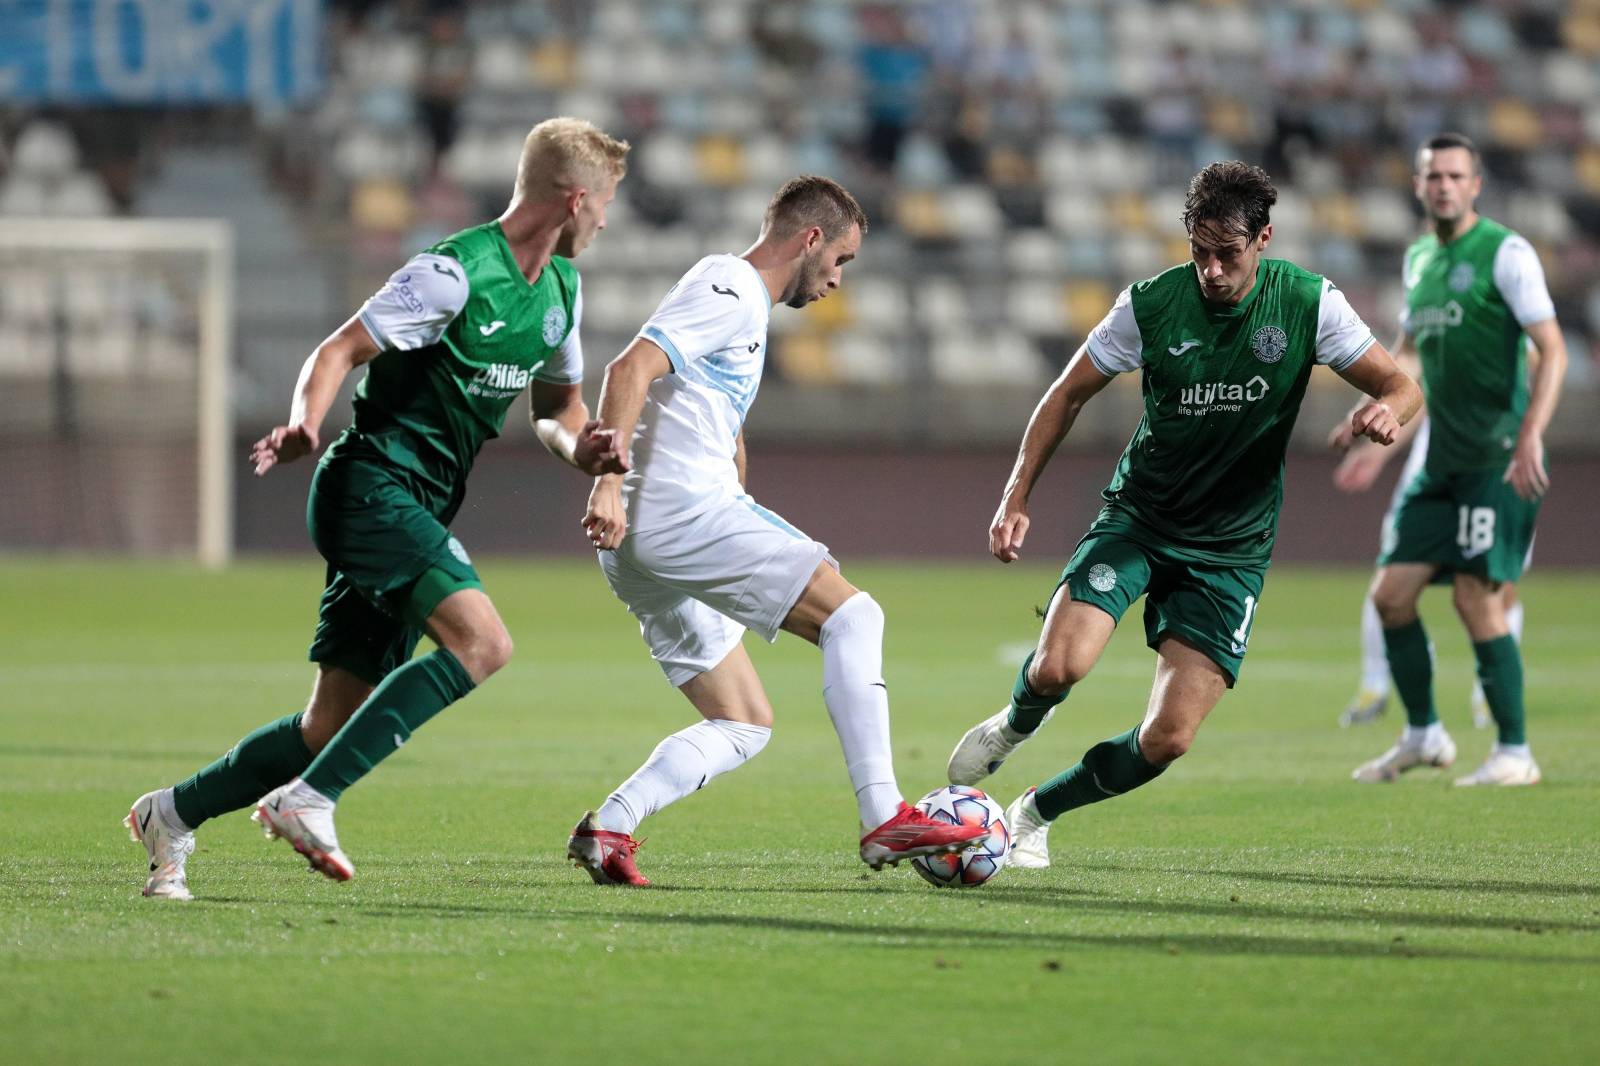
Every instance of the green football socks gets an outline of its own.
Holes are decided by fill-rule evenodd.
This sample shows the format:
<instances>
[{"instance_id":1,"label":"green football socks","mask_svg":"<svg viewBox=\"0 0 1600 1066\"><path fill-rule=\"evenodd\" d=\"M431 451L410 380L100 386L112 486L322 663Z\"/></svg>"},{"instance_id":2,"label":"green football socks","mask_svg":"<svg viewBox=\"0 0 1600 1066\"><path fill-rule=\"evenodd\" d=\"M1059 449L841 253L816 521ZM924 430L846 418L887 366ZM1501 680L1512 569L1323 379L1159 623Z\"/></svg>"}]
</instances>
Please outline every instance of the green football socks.
<instances>
[{"instance_id":1,"label":"green football socks","mask_svg":"<svg viewBox=\"0 0 1600 1066\"><path fill-rule=\"evenodd\" d=\"M1138 726L1124 733L1095 745L1083 757L1082 761L1038 787L1035 793L1035 803L1041 816L1047 820L1052 820L1073 809L1130 791L1154 779L1164 771L1165 766L1155 766L1144 758L1138 742Z\"/></svg>"},{"instance_id":2,"label":"green football socks","mask_svg":"<svg viewBox=\"0 0 1600 1066\"><path fill-rule=\"evenodd\" d=\"M1473 644L1478 674L1487 703L1498 730L1498 742L1502 745L1521 745L1526 743L1523 664L1519 648L1513 636L1507 634L1494 639Z\"/></svg>"},{"instance_id":3,"label":"green football socks","mask_svg":"<svg viewBox=\"0 0 1600 1066\"><path fill-rule=\"evenodd\" d=\"M1433 667L1432 654L1425 628L1419 618L1411 623L1383 631L1386 654L1395 688L1404 704L1409 726L1423 728L1439 720L1433 698Z\"/></svg>"},{"instance_id":4,"label":"green football socks","mask_svg":"<svg viewBox=\"0 0 1600 1066\"><path fill-rule=\"evenodd\" d=\"M221 758L173 787L174 810L191 831L210 818L249 806L273 789L288 782L304 770L313 758L300 730L303 712L283 717L248 734Z\"/></svg>"},{"instance_id":5,"label":"green football socks","mask_svg":"<svg viewBox=\"0 0 1600 1066\"><path fill-rule=\"evenodd\" d=\"M404 743L413 732L445 708L470 693L475 686L466 670L448 649L441 648L411 661L388 675L303 773L304 783L333 800Z\"/></svg>"},{"instance_id":6,"label":"green football socks","mask_svg":"<svg viewBox=\"0 0 1600 1066\"><path fill-rule=\"evenodd\" d=\"M1034 732L1053 708L1066 698L1066 692L1054 695L1039 695L1034 693L1028 682L1028 672L1034 659L1034 652L1030 652L1024 660L1014 683L1007 724L1017 733L1026 735Z\"/></svg>"}]
</instances>

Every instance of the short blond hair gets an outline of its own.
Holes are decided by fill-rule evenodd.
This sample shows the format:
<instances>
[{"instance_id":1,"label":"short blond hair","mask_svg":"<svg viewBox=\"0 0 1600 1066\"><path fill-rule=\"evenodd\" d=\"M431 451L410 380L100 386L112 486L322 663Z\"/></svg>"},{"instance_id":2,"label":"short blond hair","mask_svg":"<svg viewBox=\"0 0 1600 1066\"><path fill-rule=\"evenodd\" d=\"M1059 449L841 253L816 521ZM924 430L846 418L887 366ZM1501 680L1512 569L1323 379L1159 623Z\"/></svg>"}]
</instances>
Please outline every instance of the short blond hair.
<instances>
[{"instance_id":1,"label":"short blond hair","mask_svg":"<svg viewBox=\"0 0 1600 1066\"><path fill-rule=\"evenodd\" d=\"M578 187L595 188L609 181L620 180L626 171L626 157L630 149L628 142L613 138L588 121L571 117L558 117L545 120L534 126L525 140L517 170L515 194L537 193L541 187L570 188Z\"/></svg>"}]
</instances>

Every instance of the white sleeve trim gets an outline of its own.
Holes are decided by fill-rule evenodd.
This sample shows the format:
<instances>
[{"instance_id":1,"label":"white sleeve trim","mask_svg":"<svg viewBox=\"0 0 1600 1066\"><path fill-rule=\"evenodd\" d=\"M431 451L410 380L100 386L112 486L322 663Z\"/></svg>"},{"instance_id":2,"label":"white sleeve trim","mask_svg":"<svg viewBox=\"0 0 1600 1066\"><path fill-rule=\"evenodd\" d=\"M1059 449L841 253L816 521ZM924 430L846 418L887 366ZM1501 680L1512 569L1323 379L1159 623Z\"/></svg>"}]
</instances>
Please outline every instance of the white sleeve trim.
<instances>
[{"instance_id":1,"label":"white sleeve trim","mask_svg":"<svg viewBox=\"0 0 1600 1066\"><path fill-rule=\"evenodd\" d=\"M583 310L583 293L581 279L575 273L575 291L572 312L572 321L567 336L552 358L533 375L536 379L556 384L577 384L582 382L584 367L580 330Z\"/></svg>"},{"instance_id":2,"label":"white sleeve trim","mask_svg":"<svg viewBox=\"0 0 1600 1066\"><path fill-rule=\"evenodd\" d=\"M1342 292L1324 278L1319 308L1315 348L1317 361L1337 371L1347 369L1375 343L1376 339L1370 328L1355 312Z\"/></svg>"},{"instance_id":3,"label":"white sleeve trim","mask_svg":"<svg viewBox=\"0 0 1600 1066\"><path fill-rule=\"evenodd\" d=\"M1125 288L1118 296L1111 310L1089 335L1084 346L1096 368L1108 376L1136 370L1143 366L1143 341L1131 303L1131 288Z\"/></svg>"},{"instance_id":4,"label":"white sleeve trim","mask_svg":"<svg viewBox=\"0 0 1600 1066\"><path fill-rule=\"evenodd\" d=\"M383 287L365 302L358 313L359 319L381 349L415 350L436 343L464 306L469 296L469 286L463 266L454 257L422 252L413 257L390 277Z\"/></svg>"},{"instance_id":5,"label":"white sleeve trim","mask_svg":"<svg viewBox=\"0 0 1600 1066\"><path fill-rule=\"evenodd\" d=\"M1496 286L1519 325L1525 327L1555 318L1555 310L1537 254L1529 242L1518 234L1511 234L1504 239L1497 250L1493 267L1493 277Z\"/></svg>"}]
</instances>

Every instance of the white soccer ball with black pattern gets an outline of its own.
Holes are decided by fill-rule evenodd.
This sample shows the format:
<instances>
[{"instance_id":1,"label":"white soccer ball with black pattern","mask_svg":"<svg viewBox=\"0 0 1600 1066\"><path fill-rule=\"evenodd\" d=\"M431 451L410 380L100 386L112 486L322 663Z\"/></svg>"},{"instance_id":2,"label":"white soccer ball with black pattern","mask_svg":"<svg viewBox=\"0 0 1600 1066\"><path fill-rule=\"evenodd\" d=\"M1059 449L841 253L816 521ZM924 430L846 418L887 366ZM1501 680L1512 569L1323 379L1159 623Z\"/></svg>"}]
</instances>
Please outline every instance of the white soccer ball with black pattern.
<instances>
[{"instance_id":1,"label":"white soccer ball with black pattern","mask_svg":"<svg viewBox=\"0 0 1600 1066\"><path fill-rule=\"evenodd\" d=\"M916 857L911 860L913 867L925 880L939 887L969 888L984 884L1004 867L1010 849L1011 839L1002 807L980 790L969 786L951 785L931 791L915 805L930 818L950 824L963 824L988 828L989 833L961 852Z\"/></svg>"}]
</instances>

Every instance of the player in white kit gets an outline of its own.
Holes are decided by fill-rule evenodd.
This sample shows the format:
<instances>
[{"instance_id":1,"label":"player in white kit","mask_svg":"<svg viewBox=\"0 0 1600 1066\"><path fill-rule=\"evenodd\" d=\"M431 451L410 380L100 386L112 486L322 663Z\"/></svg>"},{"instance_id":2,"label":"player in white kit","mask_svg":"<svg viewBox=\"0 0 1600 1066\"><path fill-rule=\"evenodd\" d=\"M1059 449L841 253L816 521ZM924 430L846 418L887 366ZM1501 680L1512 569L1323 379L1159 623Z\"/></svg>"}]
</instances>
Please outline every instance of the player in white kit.
<instances>
[{"instance_id":1,"label":"player in white kit","mask_svg":"<svg viewBox=\"0 0 1600 1066\"><path fill-rule=\"evenodd\" d=\"M823 698L841 743L862 823L861 858L875 869L917 855L959 850L984 831L935 821L905 803L894 778L882 660L883 613L872 597L844 580L828 550L745 494L742 423L759 387L773 302L802 308L840 286L844 264L854 258L867 228L866 216L845 188L824 177L793 178L770 201L757 242L742 255L716 254L702 259L671 289L629 347L607 366L597 417L604 429L616 429L616 449L632 463L628 474L597 477L584 521L611 589L635 616L653 658L704 719L666 738L598 810L586 813L569 838L568 854L600 884L648 885L633 861L635 829L644 818L757 755L770 738L773 711L741 639L747 628L771 642L782 629L819 645L823 656Z\"/></svg>"}]
</instances>

